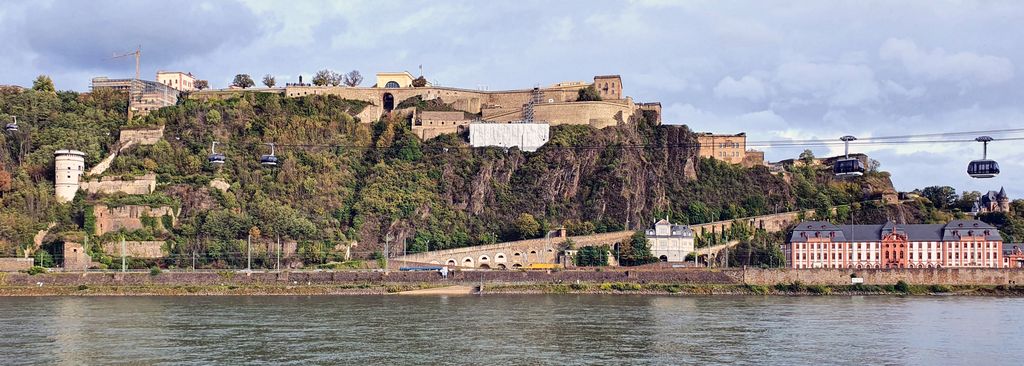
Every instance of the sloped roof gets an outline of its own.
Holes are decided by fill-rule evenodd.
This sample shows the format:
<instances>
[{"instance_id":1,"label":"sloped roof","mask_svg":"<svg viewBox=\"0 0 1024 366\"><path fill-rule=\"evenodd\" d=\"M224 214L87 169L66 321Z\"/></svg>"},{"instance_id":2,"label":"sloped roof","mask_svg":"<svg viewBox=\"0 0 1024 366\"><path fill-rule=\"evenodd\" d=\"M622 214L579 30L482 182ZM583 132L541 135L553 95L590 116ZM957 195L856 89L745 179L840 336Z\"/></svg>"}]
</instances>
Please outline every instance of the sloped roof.
<instances>
[{"instance_id":1,"label":"sloped roof","mask_svg":"<svg viewBox=\"0 0 1024 366\"><path fill-rule=\"evenodd\" d=\"M990 225L977 220L953 220L946 224L897 224L891 221L884 224L866 225L846 225L838 226L827 222L817 221L805 221L798 224L794 229L789 238L789 242L806 242L812 238L831 238L831 242L868 241L880 241L884 234L895 232L905 234L910 241L959 241L961 236L985 236L988 241L1001 241L1002 239L997 229Z\"/></svg>"}]
</instances>

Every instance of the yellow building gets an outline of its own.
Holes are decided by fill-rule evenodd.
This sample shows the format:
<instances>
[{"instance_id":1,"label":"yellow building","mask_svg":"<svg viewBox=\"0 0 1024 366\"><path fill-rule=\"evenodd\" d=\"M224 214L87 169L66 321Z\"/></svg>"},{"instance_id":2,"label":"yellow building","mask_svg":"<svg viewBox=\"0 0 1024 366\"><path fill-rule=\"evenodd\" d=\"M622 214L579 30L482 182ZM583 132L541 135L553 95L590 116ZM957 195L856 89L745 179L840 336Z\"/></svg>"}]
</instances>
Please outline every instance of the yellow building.
<instances>
[{"instance_id":1,"label":"yellow building","mask_svg":"<svg viewBox=\"0 0 1024 366\"><path fill-rule=\"evenodd\" d=\"M733 135L718 135L711 133L703 133L698 136L699 152L699 156L703 158L713 158L734 164L739 164L743 162L746 154L746 137L745 133L741 133Z\"/></svg>"},{"instance_id":2,"label":"yellow building","mask_svg":"<svg viewBox=\"0 0 1024 366\"><path fill-rule=\"evenodd\" d=\"M404 71L402 72L380 72L376 74L377 80L376 87L381 88L407 88L412 87L414 78L410 73Z\"/></svg>"},{"instance_id":3,"label":"yellow building","mask_svg":"<svg viewBox=\"0 0 1024 366\"><path fill-rule=\"evenodd\" d=\"M176 71L157 71L157 82L163 84L179 91L195 91L196 89L195 85L196 79L191 73L180 72Z\"/></svg>"}]
</instances>

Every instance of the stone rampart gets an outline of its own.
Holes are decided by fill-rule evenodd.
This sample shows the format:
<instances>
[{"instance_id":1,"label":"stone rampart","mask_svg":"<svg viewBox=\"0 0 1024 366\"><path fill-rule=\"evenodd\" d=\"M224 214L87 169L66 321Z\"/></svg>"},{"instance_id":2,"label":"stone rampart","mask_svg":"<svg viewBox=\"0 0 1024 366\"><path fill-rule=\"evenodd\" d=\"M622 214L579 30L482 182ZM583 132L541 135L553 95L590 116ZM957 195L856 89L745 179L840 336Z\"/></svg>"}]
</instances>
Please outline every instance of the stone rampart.
<instances>
[{"instance_id":1,"label":"stone rampart","mask_svg":"<svg viewBox=\"0 0 1024 366\"><path fill-rule=\"evenodd\" d=\"M163 138L164 132L164 126L154 129L144 129L122 130L120 132L119 141L121 144L125 144L129 142L133 142L140 145L153 145Z\"/></svg>"},{"instance_id":2,"label":"stone rampart","mask_svg":"<svg viewBox=\"0 0 1024 366\"><path fill-rule=\"evenodd\" d=\"M865 285L892 285L902 280L909 284L930 285L934 284L955 285L987 285L1024 284L1024 269L970 268L916 269L790 269L761 269L749 268L743 271L743 283L763 285L772 285L780 283L791 283L799 281L804 284L833 285L851 285L851 274L862 278Z\"/></svg>"},{"instance_id":3,"label":"stone rampart","mask_svg":"<svg viewBox=\"0 0 1024 366\"><path fill-rule=\"evenodd\" d=\"M0 258L0 272L15 272L30 269L34 264L34 258Z\"/></svg>"},{"instance_id":4,"label":"stone rampart","mask_svg":"<svg viewBox=\"0 0 1024 366\"><path fill-rule=\"evenodd\" d=\"M124 241L125 256L136 258L162 258L165 256L163 250L164 241ZM102 248L103 252L112 256L121 256L122 244L120 241L112 242L103 243Z\"/></svg>"},{"instance_id":5,"label":"stone rampart","mask_svg":"<svg viewBox=\"0 0 1024 366\"><path fill-rule=\"evenodd\" d=\"M121 229L130 230L142 229L144 227L143 218L147 217L155 219L155 226L159 229L169 229L163 227L163 222L162 217L168 214L171 218L172 224L176 224L176 215L172 208L168 206L153 207L138 205L128 205L117 207L109 207L102 204L98 204L93 207L93 212L95 219L95 235L102 235L108 232L113 232Z\"/></svg>"},{"instance_id":6,"label":"stone rampart","mask_svg":"<svg viewBox=\"0 0 1024 366\"><path fill-rule=\"evenodd\" d=\"M156 174L150 173L131 180L122 180L117 177L113 177L109 176L84 182L80 184L80 188L89 193L102 193L109 194L119 192L135 195L152 193L155 189L156 185Z\"/></svg>"}]
</instances>

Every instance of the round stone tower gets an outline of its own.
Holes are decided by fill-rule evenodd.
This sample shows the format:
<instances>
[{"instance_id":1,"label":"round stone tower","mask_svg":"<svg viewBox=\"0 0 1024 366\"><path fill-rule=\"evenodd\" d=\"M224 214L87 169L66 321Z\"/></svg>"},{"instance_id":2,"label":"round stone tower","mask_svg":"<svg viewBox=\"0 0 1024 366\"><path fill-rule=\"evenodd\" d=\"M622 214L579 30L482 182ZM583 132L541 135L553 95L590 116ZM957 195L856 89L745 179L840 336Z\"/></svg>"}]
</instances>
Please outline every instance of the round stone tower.
<instances>
[{"instance_id":1,"label":"round stone tower","mask_svg":"<svg viewBox=\"0 0 1024 366\"><path fill-rule=\"evenodd\" d=\"M79 187L79 181L81 176L84 172L84 163L85 153L75 150L58 150L54 152L55 158L55 192L58 202L69 202L73 200Z\"/></svg>"}]
</instances>

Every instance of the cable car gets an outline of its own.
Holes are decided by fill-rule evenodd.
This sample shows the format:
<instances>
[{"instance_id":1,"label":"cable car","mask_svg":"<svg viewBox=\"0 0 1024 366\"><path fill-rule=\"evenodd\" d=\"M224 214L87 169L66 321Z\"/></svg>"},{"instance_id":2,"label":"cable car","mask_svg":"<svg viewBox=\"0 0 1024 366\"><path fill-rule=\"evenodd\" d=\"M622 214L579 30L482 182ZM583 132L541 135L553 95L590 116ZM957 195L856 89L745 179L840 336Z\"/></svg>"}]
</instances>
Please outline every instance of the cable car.
<instances>
[{"instance_id":1,"label":"cable car","mask_svg":"<svg viewBox=\"0 0 1024 366\"><path fill-rule=\"evenodd\" d=\"M260 160L261 165L266 166L276 166L278 162L278 159L275 154L275 143L267 143L270 147L271 151L269 155L261 155Z\"/></svg>"},{"instance_id":2,"label":"cable car","mask_svg":"<svg viewBox=\"0 0 1024 366\"><path fill-rule=\"evenodd\" d=\"M217 141L213 141L211 145L211 152L208 158L208 163L216 165L221 165L225 163L226 158L224 154L216 152L215 148L218 143Z\"/></svg>"},{"instance_id":3,"label":"cable car","mask_svg":"<svg viewBox=\"0 0 1024 366\"><path fill-rule=\"evenodd\" d=\"M840 177L862 176L866 171L865 166L861 160L856 158L849 158L849 150L848 146L850 141L856 140L856 137L848 135L840 138L844 141L845 149L845 157L835 162L833 166L835 176Z\"/></svg>"},{"instance_id":4,"label":"cable car","mask_svg":"<svg viewBox=\"0 0 1024 366\"><path fill-rule=\"evenodd\" d=\"M18 126L16 117L15 115L13 123L10 123L6 124L5 129L6 131L11 132L17 132L18 130Z\"/></svg>"},{"instance_id":5,"label":"cable car","mask_svg":"<svg viewBox=\"0 0 1024 366\"><path fill-rule=\"evenodd\" d=\"M987 159L987 146L988 142L993 141L993 138L986 136L981 136L975 139L975 140L983 143L983 158L979 160L974 160L969 163L967 170L968 175L974 178L992 178L996 176L1000 173L1000 169L998 163L993 160Z\"/></svg>"}]
</instances>

